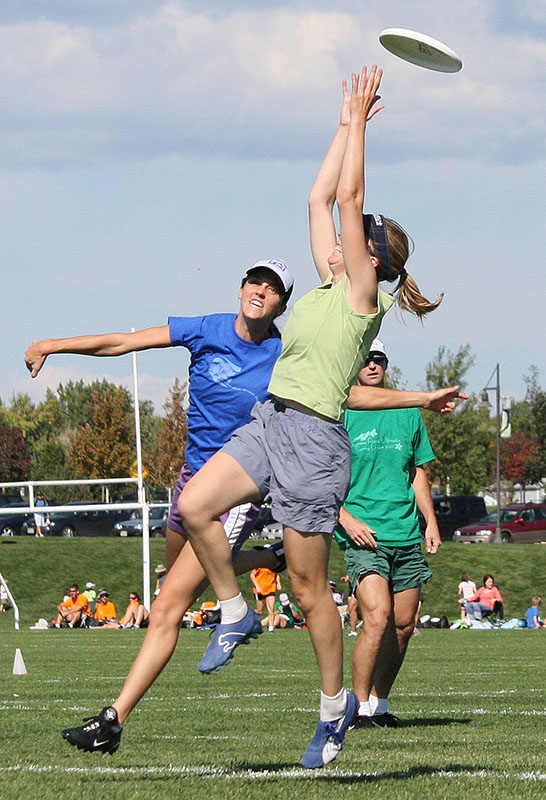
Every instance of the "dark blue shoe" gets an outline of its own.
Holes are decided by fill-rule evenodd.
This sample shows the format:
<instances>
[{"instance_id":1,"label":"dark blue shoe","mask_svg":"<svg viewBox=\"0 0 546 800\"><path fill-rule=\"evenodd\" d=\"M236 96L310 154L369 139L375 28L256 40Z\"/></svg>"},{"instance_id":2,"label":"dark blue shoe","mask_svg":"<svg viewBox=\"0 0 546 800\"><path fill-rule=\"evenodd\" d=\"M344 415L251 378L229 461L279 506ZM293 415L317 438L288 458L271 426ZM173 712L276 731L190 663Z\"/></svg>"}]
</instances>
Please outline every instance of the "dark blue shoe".
<instances>
[{"instance_id":1,"label":"dark blue shoe","mask_svg":"<svg viewBox=\"0 0 546 800\"><path fill-rule=\"evenodd\" d=\"M243 619L235 623L217 625L206 651L198 666L199 671L203 673L210 673L219 669L232 659L234 650L238 645L250 643L250 639L254 639L263 632L260 618L250 607Z\"/></svg>"},{"instance_id":2,"label":"dark blue shoe","mask_svg":"<svg viewBox=\"0 0 546 800\"><path fill-rule=\"evenodd\" d=\"M301 760L302 766L311 769L322 767L335 759L337 755L344 747L344 737L355 716L358 706L358 701L354 693L347 692L347 705L345 713L340 719L329 722L319 721L314 735Z\"/></svg>"}]
</instances>

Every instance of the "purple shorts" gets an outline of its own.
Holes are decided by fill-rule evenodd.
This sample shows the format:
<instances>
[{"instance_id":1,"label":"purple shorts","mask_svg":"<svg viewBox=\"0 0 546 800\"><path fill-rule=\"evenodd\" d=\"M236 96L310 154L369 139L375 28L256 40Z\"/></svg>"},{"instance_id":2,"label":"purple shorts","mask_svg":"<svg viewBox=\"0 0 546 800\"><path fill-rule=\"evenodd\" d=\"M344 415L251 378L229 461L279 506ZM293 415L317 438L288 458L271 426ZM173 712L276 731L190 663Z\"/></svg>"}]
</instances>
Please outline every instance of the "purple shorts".
<instances>
[{"instance_id":1,"label":"purple shorts","mask_svg":"<svg viewBox=\"0 0 546 800\"><path fill-rule=\"evenodd\" d=\"M232 551L237 552L252 533L259 510L259 506L251 503L247 503L237 506L222 515L219 519L222 523ZM169 528L181 535L187 537L177 506L178 499L184 487L193 475L187 464L184 464L178 477L167 522Z\"/></svg>"}]
</instances>

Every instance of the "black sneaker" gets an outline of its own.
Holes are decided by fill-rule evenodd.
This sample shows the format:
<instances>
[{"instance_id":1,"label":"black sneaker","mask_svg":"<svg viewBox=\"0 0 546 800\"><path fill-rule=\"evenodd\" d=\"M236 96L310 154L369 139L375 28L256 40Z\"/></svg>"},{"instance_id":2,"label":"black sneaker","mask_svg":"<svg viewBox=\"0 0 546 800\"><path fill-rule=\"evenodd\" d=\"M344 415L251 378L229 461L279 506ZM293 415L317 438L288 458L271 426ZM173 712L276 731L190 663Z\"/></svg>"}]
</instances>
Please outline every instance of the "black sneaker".
<instances>
[{"instance_id":1,"label":"black sneaker","mask_svg":"<svg viewBox=\"0 0 546 800\"><path fill-rule=\"evenodd\" d=\"M112 707L105 707L98 716L83 719L86 725L63 730L61 734L69 743L87 752L99 752L112 754L119 748L122 730L122 726L119 722L116 710Z\"/></svg>"},{"instance_id":2,"label":"black sneaker","mask_svg":"<svg viewBox=\"0 0 546 800\"><path fill-rule=\"evenodd\" d=\"M377 727L384 728L393 728L398 727L399 721L397 717L389 712L387 712L382 714L369 716L363 715L358 715L354 720L350 729L371 728Z\"/></svg>"},{"instance_id":3,"label":"black sneaker","mask_svg":"<svg viewBox=\"0 0 546 800\"><path fill-rule=\"evenodd\" d=\"M270 546L266 545L266 549L270 549L275 555L277 559L277 563L273 566L272 571L279 573L286 569L286 561L284 547L284 543L282 540Z\"/></svg>"}]
</instances>

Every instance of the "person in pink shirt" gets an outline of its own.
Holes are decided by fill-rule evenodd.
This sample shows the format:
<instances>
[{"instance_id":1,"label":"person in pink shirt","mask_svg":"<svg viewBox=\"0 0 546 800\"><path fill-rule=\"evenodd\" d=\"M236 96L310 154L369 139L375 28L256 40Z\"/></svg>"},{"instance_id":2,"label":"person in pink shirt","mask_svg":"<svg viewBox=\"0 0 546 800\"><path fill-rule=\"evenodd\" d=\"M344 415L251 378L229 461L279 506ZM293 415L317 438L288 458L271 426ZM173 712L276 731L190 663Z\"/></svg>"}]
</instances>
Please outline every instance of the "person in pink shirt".
<instances>
[{"instance_id":1,"label":"person in pink shirt","mask_svg":"<svg viewBox=\"0 0 546 800\"><path fill-rule=\"evenodd\" d=\"M504 619L503 598L499 590L494 584L494 577L489 574L483 576L483 587L480 587L464 606L467 616L471 619L481 620L484 615L486 616L493 613L498 614L500 619Z\"/></svg>"}]
</instances>

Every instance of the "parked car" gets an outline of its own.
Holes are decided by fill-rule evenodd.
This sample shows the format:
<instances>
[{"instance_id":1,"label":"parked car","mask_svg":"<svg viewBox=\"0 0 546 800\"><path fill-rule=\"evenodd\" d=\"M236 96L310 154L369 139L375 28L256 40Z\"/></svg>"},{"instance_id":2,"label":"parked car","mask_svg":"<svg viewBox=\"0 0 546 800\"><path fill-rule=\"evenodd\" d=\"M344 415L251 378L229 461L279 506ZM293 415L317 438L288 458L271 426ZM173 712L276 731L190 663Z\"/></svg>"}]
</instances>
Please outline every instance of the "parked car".
<instances>
[{"instance_id":1,"label":"parked car","mask_svg":"<svg viewBox=\"0 0 546 800\"><path fill-rule=\"evenodd\" d=\"M0 536L11 536L23 534L23 526L28 520L33 519L33 515L28 512L23 512L16 514L8 514L2 513L2 509L0 509ZM21 502L7 504L11 509L19 506L25 506L28 504Z\"/></svg>"},{"instance_id":2,"label":"parked car","mask_svg":"<svg viewBox=\"0 0 546 800\"><path fill-rule=\"evenodd\" d=\"M150 537L158 538L165 535L163 531L163 522L168 517L169 507L151 507L149 515L149 531ZM125 520L118 522L114 525L114 534L121 537L136 536L142 536L142 517L136 517L136 518Z\"/></svg>"},{"instance_id":3,"label":"parked car","mask_svg":"<svg viewBox=\"0 0 546 800\"><path fill-rule=\"evenodd\" d=\"M69 537L76 535L91 536L112 536L114 532L114 525L128 513L123 510L108 510L96 509L92 511L51 512L44 528L46 535ZM23 533L34 535L35 527L33 518L23 524ZM72 506L83 505L90 505L92 501L78 501L80 502L67 504Z\"/></svg>"},{"instance_id":4,"label":"parked car","mask_svg":"<svg viewBox=\"0 0 546 800\"><path fill-rule=\"evenodd\" d=\"M17 493L0 493L0 507L10 505L23 505L21 495Z\"/></svg>"},{"instance_id":5,"label":"parked car","mask_svg":"<svg viewBox=\"0 0 546 800\"><path fill-rule=\"evenodd\" d=\"M469 495L433 495L432 498L441 538L443 540L450 540L456 529L482 519L486 514L486 506L483 498ZM422 532L425 527L424 519L420 513L419 519Z\"/></svg>"},{"instance_id":6,"label":"parked car","mask_svg":"<svg viewBox=\"0 0 546 800\"><path fill-rule=\"evenodd\" d=\"M539 542L546 541L546 504L513 504L501 508L500 515L501 538L503 543L520 542ZM497 514L495 510L473 525L464 526L454 532L453 541L464 543L493 542L496 530Z\"/></svg>"}]
</instances>

